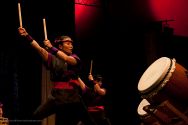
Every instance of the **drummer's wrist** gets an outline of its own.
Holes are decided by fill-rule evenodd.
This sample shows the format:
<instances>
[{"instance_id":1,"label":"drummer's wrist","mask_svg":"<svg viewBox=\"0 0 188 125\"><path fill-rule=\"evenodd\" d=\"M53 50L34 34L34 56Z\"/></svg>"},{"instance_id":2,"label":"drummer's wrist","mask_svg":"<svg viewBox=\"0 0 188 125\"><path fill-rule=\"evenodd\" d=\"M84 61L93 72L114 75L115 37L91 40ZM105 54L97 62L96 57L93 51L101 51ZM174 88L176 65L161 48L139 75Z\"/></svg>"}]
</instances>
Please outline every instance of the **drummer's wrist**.
<instances>
[{"instance_id":1,"label":"drummer's wrist","mask_svg":"<svg viewBox=\"0 0 188 125\"><path fill-rule=\"evenodd\" d=\"M32 43L34 39L33 39L28 33L25 37L29 43Z\"/></svg>"},{"instance_id":2,"label":"drummer's wrist","mask_svg":"<svg viewBox=\"0 0 188 125\"><path fill-rule=\"evenodd\" d=\"M97 83L95 80L92 80L93 85L95 86Z\"/></svg>"},{"instance_id":3,"label":"drummer's wrist","mask_svg":"<svg viewBox=\"0 0 188 125\"><path fill-rule=\"evenodd\" d=\"M55 55L57 54L58 50L57 48L52 46L50 49L49 49L52 54Z\"/></svg>"}]
</instances>

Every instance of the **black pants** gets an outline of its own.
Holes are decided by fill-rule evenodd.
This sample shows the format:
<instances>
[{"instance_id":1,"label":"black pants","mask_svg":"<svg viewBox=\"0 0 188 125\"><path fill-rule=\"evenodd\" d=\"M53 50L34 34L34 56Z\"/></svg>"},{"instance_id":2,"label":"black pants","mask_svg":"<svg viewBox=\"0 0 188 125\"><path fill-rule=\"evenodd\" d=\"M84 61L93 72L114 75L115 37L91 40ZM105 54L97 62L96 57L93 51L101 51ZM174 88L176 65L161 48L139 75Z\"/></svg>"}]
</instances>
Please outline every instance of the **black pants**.
<instances>
[{"instance_id":1,"label":"black pants","mask_svg":"<svg viewBox=\"0 0 188 125\"><path fill-rule=\"evenodd\" d=\"M85 124L83 125L96 125L96 124L88 112L86 107L79 93L74 90L66 90L52 89L51 95L49 96L47 100L44 104L40 105L34 113L34 119L39 119L41 120L49 116L54 113L56 114L56 121L55 119L56 125L75 125L80 121L81 121Z\"/></svg>"}]
</instances>

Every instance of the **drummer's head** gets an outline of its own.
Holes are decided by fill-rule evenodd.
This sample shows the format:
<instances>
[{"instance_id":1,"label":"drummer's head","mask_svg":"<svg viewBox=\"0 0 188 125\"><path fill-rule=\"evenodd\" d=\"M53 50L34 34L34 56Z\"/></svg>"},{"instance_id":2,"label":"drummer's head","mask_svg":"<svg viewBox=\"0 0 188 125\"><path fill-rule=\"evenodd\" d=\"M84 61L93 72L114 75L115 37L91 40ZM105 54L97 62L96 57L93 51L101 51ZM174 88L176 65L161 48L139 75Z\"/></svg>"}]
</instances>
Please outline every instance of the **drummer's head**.
<instances>
[{"instance_id":1,"label":"drummer's head","mask_svg":"<svg viewBox=\"0 0 188 125\"><path fill-rule=\"evenodd\" d=\"M102 84L102 78L103 80L102 75L98 74L97 74L94 78L101 86Z\"/></svg>"},{"instance_id":2,"label":"drummer's head","mask_svg":"<svg viewBox=\"0 0 188 125\"><path fill-rule=\"evenodd\" d=\"M65 36L59 36L55 39L54 44L54 46L61 50L67 54L69 55L72 54L73 46L73 39L72 41L71 37L67 36L63 35Z\"/></svg>"}]
</instances>

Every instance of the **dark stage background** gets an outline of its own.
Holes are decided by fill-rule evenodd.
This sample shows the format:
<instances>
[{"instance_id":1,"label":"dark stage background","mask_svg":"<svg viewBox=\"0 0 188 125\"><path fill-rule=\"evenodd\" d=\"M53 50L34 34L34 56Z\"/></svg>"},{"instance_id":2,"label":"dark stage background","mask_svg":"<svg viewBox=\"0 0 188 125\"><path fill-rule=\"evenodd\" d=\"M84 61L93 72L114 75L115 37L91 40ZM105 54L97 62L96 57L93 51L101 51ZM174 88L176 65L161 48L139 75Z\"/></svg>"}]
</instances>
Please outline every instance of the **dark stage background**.
<instances>
[{"instance_id":1,"label":"dark stage background","mask_svg":"<svg viewBox=\"0 0 188 125\"><path fill-rule=\"evenodd\" d=\"M103 75L105 79L109 84L109 88L110 92L108 97L109 109L109 116L113 125L136 125L140 123L140 120L137 114L137 107L141 100L137 87L139 79L147 67L154 61L162 56L166 56L170 58L176 58L177 62L185 67L188 67L187 58L187 48L186 43L188 39L187 37L173 34L173 28L163 26L161 21L156 21L151 14L147 11L146 2L142 3L143 8L142 14L137 7L137 0L108 0L104 0L101 7L100 6L103 17L99 19L100 24L95 26L95 28L84 34L80 37L76 35L75 28L74 1L66 0L68 1L55 0L51 1L47 0L31 0L29 1L21 1L23 25L34 38L38 40L41 44L44 38L42 19L46 17L47 30L49 39L53 40L56 35L66 34L72 36L75 42L75 52L77 52L83 61L83 79L87 79L91 59L94 59L94 73L99 73ZM1 83L0 92L0 99L4 104L4 116L10 119L30 119L31 115L41 101L41 85L42 61L35 51L32 50L28 44L21 40L16 32L19 25L17 6L18 1L3 1L2 6L6 6L6 10L1 8L1 21L0 19L1 31L0 60L0 79Z\"/></svg>"}]
</instances>

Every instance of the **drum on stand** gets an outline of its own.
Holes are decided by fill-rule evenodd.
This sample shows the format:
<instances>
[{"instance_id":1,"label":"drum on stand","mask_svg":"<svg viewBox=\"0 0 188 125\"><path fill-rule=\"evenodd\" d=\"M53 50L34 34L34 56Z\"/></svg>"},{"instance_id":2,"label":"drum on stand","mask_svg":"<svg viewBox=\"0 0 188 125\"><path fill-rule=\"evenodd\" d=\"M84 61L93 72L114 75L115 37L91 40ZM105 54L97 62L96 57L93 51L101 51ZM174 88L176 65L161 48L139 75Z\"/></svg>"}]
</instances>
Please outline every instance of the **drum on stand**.
<instances>
[{"instance_id":1,"label":"drum on stand","mask_svg":"<svg viewBox=\"0 0 188 125\"><path fill-rule=\"evenodd\" d=\"M144 98L148 100L152 105L158 105L162 103L163 101L168 100L175 106L181 109L183 107L184 112L188 105L188 71L184 67L177 63L175 59L171 59L167 57L161 57L150 65L140 78L138 85L138 89L141 94L142 98Z\"/></svg>"},{"instance_id":2,"label":"drum on stand","mask_svg":"<svg viewBox=\"0 0 188 125\"><path fill-rule=\"evenodd\" d=\"M137 111L139 115L141 120L143 121L144 125L162 125L171 124L172 122L171 114L172 114L171 112L165 109L165 107L163 105L155 106L151 105L146 99L143 99L140 103L137 109ZM168 115L166 112L168 111ZM166 110L165 113L164 110Z\"/></svg>"},{"instance_id":3,"label":"drum on stand","mask_svg":"<svg viewBox=\"0 0 188 125\"><path fill-rule=\"evenodd\" d=\"M145 99L143 99L140 103L137 109L137 112L140 118L144 124L145 125L160 125L156 118L154 117L153 117L147 113L144 109L144 107L148 106L151 104Z\"/></svg>"}]
</instances>

